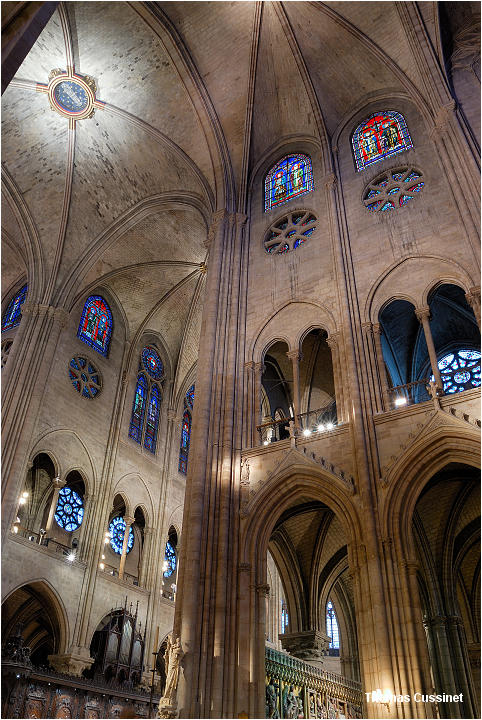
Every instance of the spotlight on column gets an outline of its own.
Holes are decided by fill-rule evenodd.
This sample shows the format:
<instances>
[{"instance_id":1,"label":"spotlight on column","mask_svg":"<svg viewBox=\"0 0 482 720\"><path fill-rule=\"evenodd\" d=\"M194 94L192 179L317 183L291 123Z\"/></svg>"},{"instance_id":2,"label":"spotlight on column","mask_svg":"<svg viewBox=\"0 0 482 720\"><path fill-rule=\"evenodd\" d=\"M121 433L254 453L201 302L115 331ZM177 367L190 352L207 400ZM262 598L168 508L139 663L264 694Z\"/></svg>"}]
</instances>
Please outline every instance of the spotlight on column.
<instances>
[{"instance_id":1,"label":"spotlight on column","mask_svg":"<svg viewBox=\"0 0 482 720\"><path fill-rule=\"evenodd\" d=\"M27 498L29 497L29 493L26 491L25 490L22 494L22 497Z\"/></svg>"},{"instance_id":2,"label":"spotlight on column","mask_svg":"<svg viewBox=\"0 0 482 720\"><path fill-rule=\"evenodd\" d=\"M332 430L334 428L334 424L330 422L326 424L326 429L328 430Z\"/></svg>"},{"instance_id":3,"label":"spotlight on column","mask_svg":"<svg viewBox=\"0 0 482 720\"><path fill-rule=\"evenodd\" d=\"M303 434L304 436L308 436L311 435L311 430L307 428L303 430Z\"/></svg>"},{"instance_id":4,"label":"spotlight on column","mask_svg":"<svg viewBox=\"0 0 482 720\"><path fill-rule=\"evenodd\" d=\"M105 568L105 564L102 562L100 563L99 564L99 568L102 570L106 569Z\"/></svg>"},{"instance_id":5,"label":"spotlight on column","mask_svg":"<svg viewBox=\"0 0 482 720\"><path fill-rule=\"evenodd\" d=\"M395 400L395 406L398 407L403 406L407 404L407 400L406 397L397 397Z\"/></svg>"},{"instance_id":6,"label":"spotlight on column","mask_svg":"<svg viewBox=\"0 0 482 720\"><path fill-rule=\"evenodd\" d=\"M266 439L263 443L263 445L267 446L268 444L269 446L269 441L267 440Z\"/></svg>"},{"instance_id":7,"label":"spotlight on column","mask_svg":"<svg viewBox=\"0 0 482 720\"><path fill-rule=\"evenodd\" d=\"M317 430L320 432L323 432L325 430L325 426L321 423L317 426Z\"/></svg>"},{"instance_id":8,"label":"spotlight on column","mask_svg":"<svg viewBox=\"0 0 482 720\"><path fill-rule=\"evenodd\" d=\"M67 561L72 562L74 561L76 557L75 553L72 552L67 555Z\"/></svg>"},{"instance_id":9,"label":"spotlight on column","mask_svg":"<svg viewBox=\"0 0 482 720\"><path fill-rule=\"evenodd\" d=\"M24 505L27 501L26 497L25 497L22 495L19 500L19 505Z\"/></svg>"}]
</instances>

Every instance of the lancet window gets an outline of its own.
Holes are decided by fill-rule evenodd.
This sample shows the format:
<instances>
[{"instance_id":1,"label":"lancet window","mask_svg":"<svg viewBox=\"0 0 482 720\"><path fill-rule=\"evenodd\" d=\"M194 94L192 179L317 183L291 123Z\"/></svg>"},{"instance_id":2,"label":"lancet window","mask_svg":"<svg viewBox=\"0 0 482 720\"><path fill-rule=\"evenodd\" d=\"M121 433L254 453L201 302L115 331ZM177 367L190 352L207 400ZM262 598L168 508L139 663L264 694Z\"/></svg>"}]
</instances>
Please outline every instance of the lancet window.
<instances>
[{"instance_id":1,"label":"lancet window","mask_svg":"<svg viewBox=\"0 0 482 720\"><path fill-rule=\"evenodd\" d=\"M357 171L361 171L373 164L395 154L413 147L412 141L405 120L401 114L395 111L382 111L372 115L361 123L356 129L352 137L352 143Z\"/></svg>"},{"instance_id":2,"label":"lancet window","mask_svg":"<svg viewBox=\"0 0 482 720\"><path fill-rule=\"evenodd\" d=\"M101 354L107 357L113 326L111 310L106 302L101 296L95 295L88 298L83 309L77 335L80 339Z\"/></svg>"},{"instance_id":3,"label":"lancet window","mask_svg":"<svg viewBox=\"0 0 482 720\"><path fill-rule=\"evenodd\" d=\"M19 325L22 316L21 309L27 295L28 286L26 283L11 299L3 316L2 321L2 331L11 329Z\"/></svg>"},{"instance_id":4,"label":"lancet window","mask_svg":"<svg viewBox=\"0 0 482 720\"><path fill-rule=\"evenodd\" d=\"M161 402L161 385L164 372L163 364L157 350L152 346L148 345L143 348L140 360L130 424L129 429L129 436L152 453L156 452Z\"/></svg>"},{"instance_id":5,"label":"lancet window","mask_svg":"<svg viewBox=\"0 0 482 720\"><path fill-rule=\"evenodd\" d=\"M184 474L187 474L187 468L189 452L192 420L192 413L195 391L195 387L193 384L187 392L184 399L184 409L181 430L181 437L178 470Z\"/></svg>"},{"instance_id":6,"label":"lancet window","mask_svg":"<svg viewBox=\"0 0 482 720\"><path fill-rule=\"evenodd\" d=\"M271 208L279 206L293 199L313 190L313 176L311 159L307 155L297 154L284 157L267 173L265 180L265 212L270 210Z\"/></svg>"}]
</instances>

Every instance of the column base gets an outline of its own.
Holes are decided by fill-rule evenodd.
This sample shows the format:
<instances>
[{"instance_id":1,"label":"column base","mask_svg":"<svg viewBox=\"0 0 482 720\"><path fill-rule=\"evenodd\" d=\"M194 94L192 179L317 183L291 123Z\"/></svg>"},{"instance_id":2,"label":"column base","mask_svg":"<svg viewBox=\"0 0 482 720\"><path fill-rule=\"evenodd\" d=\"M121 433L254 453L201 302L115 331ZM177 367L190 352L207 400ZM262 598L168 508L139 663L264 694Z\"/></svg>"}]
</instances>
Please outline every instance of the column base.
<instances>
[{"instance_id":1,"label":"column base","mask_svg":"<svg viewBox=\"0 0 482 720\"><path fill-rule=\"evenodd\" d=\"M90 668L95 661L90 655L89 651L85 648L81 648L77 647L70 652L63 654L48 655L48 660L53 669L58 672L68 674L79 677L82 674L83 670Z\"/></svg>"}]
</instances>

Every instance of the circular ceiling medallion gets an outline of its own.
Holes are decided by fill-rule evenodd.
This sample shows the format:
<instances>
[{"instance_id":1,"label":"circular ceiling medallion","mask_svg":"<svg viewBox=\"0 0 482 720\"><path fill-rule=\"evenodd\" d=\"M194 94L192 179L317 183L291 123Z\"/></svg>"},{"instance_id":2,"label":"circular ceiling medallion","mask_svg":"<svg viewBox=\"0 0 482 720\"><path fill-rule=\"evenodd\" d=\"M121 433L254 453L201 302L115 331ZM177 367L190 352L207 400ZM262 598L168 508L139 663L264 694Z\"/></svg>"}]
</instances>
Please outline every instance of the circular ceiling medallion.
<instances>
[{"instance_id":1,"label":"circular ceiling medallion","mask_svg":"<svg viewBox=\"0 0 482 720\"><path fill-rule=\"evenodd\" d=\"M51 108L62 116L67 118L80 119L91 117L94 112L96 101L96 85L94 80L88 76L81 76L74 73L56 69L51 72L49 76L48 95L51 106Z\"/></svg>"}]
</instances>

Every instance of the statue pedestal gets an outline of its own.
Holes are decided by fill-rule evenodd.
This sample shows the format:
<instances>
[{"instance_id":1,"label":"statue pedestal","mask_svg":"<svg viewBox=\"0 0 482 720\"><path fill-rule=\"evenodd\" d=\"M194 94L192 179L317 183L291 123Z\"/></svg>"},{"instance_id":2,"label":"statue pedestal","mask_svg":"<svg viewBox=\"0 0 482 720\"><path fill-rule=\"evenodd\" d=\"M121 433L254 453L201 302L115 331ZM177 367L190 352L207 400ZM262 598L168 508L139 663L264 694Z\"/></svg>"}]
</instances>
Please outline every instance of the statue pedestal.
<instances>
[{"instance_id":1,"label":"statue pedestal","mask_svg":"<svg viewBox=\"0 0 482 720\"><path fill-rule=\"evenodd\" d=\"M312 630L295 633L291 633L283 634L279 636L284 650L300 660L313 664L321 668L323 664L323 657L328 651L330 637L320 631Z\"/></svg>"},{"instance_id":2,"label":"statue pedestal","mask_svg":"<svg viewBox=\"0 0 482 720\"><path fill-rule=\"evenodd\" d=\"M165 698L161 698L159 705L157 716L158 718L162 718L171 719L176 718L177 712L177 702L172 703L171 699Z\"/></svg>"}]
</instances>

